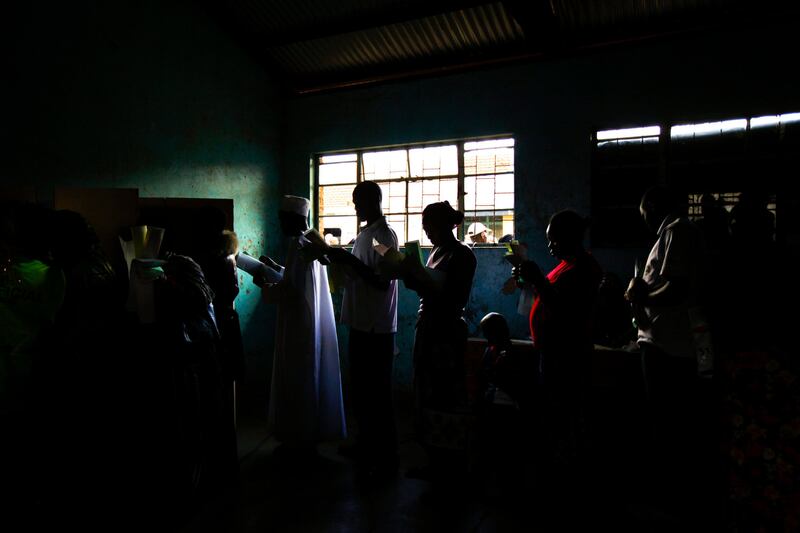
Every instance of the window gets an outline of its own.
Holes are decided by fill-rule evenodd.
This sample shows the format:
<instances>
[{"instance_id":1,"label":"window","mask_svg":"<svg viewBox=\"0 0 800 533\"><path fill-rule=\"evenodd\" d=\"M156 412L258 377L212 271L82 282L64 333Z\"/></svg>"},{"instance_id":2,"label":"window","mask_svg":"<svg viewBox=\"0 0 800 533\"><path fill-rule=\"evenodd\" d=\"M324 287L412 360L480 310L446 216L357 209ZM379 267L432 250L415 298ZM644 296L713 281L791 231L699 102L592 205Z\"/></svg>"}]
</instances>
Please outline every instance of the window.
<instances>
[{"instance_id":1,"label":"window","mask_svg":"<svg viewBox=\"0 0 800 533\"><path fill-rule=\"evenodd\" d=\"M352 200L352 192L357 183L368 180L377 182L383 191L383 211L402 242L418 240L425 246L431 245L422 228L422 211L428 204L447 200L455 208L465 212L465 223L456 230L457 237L471 242L468 232L483 225L487 230L489 244L514 231L514 138L506 137L400 147L377 150L363 150L337 154L323 154L315 157L317 181L319 230L344 244L350 243L357 235L358 225Z\"/></svg>"},{"instance_id":2,"label":"window","mask_svg":"<svg viewBox=\"0 0 800 533\"><path fill-rule=\"evenodd\" d=\"M800 113L784 114L682 124L667 124L621 129L597 131L593 138L592 205L592 242L597 247L641 247L653 241L645 230L638 212L639 199L648 188L658 183L666 184L685 195L689 217L702 217L702 198L704 194L729 212L738 201L741 193L747 191L766 201L768 209L776 216L781 198L790 198L784 177L796 175L800 157Z\"/></svg>"}]
</instances>

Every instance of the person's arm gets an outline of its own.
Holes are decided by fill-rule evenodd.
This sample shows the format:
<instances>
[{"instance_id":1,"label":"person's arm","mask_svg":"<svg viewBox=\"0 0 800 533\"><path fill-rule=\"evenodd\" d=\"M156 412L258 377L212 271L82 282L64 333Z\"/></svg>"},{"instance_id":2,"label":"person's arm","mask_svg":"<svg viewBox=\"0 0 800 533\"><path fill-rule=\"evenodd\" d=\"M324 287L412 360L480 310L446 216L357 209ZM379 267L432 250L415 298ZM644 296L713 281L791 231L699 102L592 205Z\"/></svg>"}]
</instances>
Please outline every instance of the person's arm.
<instances>
[{"instance_id":1,"label":"person's arm","mask_svg":"<svg viewBox=\"0 0 800 533\"><path fill-rule=\"evenodd\" d=\"M679 304L687 298L689 294L689 280L684 277L671 277L658 284L649 284L640 278L633 278L630 283L625 295L626 299L634 304L648 306L670 306Z\"/></svg>"},{"instance_id":2,"label":"person's arm","mask_svg":"<svg viewBox=\"0 0 800 533\"><path fill-rule=\"evenodd\" d=\"M389 290L390 282L382 278L371 268L364 263L357 257L343 248L338 248L330 247L326 253L331 261L349 266L360 277L368 284L373 287L383 291Z\"/></svg>"}]
</instances>

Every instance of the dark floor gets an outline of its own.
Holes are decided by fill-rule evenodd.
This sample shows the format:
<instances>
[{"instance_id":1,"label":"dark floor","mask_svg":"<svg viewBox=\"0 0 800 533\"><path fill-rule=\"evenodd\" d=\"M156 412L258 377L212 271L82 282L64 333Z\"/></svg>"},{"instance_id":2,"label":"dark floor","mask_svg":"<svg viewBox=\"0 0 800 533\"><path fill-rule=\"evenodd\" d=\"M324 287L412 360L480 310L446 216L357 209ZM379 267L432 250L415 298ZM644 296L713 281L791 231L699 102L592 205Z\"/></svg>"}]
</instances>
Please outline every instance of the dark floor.
<instances>
[{"instance_id":1,"label":"dark floor","mask_svg":"<svg viewBox=\"0 0 800 533\"><path fill-rule=\"evenodd\" d=\"M436 484L404 476L408 468L425 464L425 455L414 441L407 417L399 416L400 473L389 480L372 480L358 474L352 461L337 455L338 442L319 445L319 458L297 465L290 465L273 455L277 443L266 434L263 421L253 417L241 419L239 434L241 465L241 484L235 494L220 498L202 508L181 531L188 533L211 532L409 532L481 532L616 531L649 532L701 530L690 520L681 521L660 506L651 503L646 493L637 486L630 472L613 475L615 468L609 464L593 466L577 488L538 487L535 474L524 460L508 462L509 456L516 453L511 445L494 450L496 456L460 479Z\"/></svg>"}]
</instances>

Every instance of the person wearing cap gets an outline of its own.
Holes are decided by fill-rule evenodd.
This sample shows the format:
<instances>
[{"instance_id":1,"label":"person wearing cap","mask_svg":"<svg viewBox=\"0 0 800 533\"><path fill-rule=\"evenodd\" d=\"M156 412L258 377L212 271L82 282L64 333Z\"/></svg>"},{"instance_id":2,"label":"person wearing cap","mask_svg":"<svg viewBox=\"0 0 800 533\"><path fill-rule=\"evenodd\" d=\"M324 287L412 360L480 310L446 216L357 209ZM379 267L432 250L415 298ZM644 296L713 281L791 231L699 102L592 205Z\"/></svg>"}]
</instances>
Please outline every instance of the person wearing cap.
<instances>
[{"instance_id":1,"label":"person wearing cap","mask_svg":"<svg viewBox=\"0 0 800 533\"><path fill-rule=\"evenodd\" d=\"M283 451L315 453L316 442L341 439L347 436L342 395L337 336L333 309L325 267L301 250L312 245L303 234L308 227L309 200L295 196L283 196L279 216L282 232L290 240L285 266L278 267L283 276L280 282L262 287L265 293L273 293L277 300L278 307L273 368L269 406L268 429L281 442Z\"/></svg>"},{"instance_id":2,"label":"person wearing cap","mask_svg":"<svg viewBox=\"0 0 800 533\"><path fill-rule=\"evenodd\" d=\"M489 235L489 229L485 225L480 222L474 222L468 226L467 235L469 242L476 244L482 244L491 243L492 241Z\"/></svg>"}]
</instances>

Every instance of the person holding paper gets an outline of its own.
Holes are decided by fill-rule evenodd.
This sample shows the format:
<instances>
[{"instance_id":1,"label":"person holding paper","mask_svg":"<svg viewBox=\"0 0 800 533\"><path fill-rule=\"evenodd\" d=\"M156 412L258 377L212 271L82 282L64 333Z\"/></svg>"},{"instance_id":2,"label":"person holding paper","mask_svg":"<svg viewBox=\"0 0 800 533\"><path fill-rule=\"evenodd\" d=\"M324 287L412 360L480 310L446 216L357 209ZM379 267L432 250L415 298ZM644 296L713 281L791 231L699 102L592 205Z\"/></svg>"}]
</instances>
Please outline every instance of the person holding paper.
<instances>
[{"instance_id":1,"label":"person holding paper","mask_svg":"<svg viewBox=\"0 0 800 533\"><path fill-rule=\"evenodd\" d=\"M345 248L330 248L328 254L332 261L348 266L342 304L342 323L349 326L349 358L353 408L358 428L355 455L368 472L375 474L391 474L397 469L397 446L392 401L392 369L395 345L394 337L397 330L397 280L383 280L376 274L381 257L372 245L374 241L397 250L398 241L395 231L389 226L382 211L382 191L376 182L366 181L355 186L352 197L358 219L366 223L357 236L351 254Z\"/></svg>"},{"instance_id":2,"label":"person holding paper","mask_svg":"<svg viewBox=\"0 0 800 533\"><path fill-rule=\"evenodd\" d=\"M411 476L440 478L446 475L449 466L455 466L452 450L465 452L466 441L444 430L443 424L463 429L459 433L468 434L471 414L467 401L464 361L467 339L467 324L462 317L469 298L477 263L475 256L470 248L456 239L453 229L463 222L464 214L454 209L446 201L427 205L423 212L423 229L434 246L424 268L413 261L403 279L406 286L419 294L420 302L414 347L414 388L418 413L418 436L429 453L430 467L417 472L410 472Z\"/></svg>"},{"instance_id":3,"label":"person holding paper","mask_svg":"<svg viewBox=\"0 0 800 533\"><path fill-rule=\"evenodd\" d=\"M284 451L314 453L316 442L345 438L346 432L339 363L338 344L331 296L329 291L325 267L315 260L315 251L302 251L313 246L302 234L307 228L309 200L295 196L283 196L279 214L282 231L289 240L289 248L281 282L262 286L265 296L271 294L278 304L274 360L269 407L268 428L282 444Z\"/></svg>"},{"instance_id":4,"label":"person holding paper","mask_svg":"<svg viewBox=\"0 0 800 533\"><path fill-rule=\"evenodd\" d=\"M531 337L539 355L539 381L544 395L543 418L545 437L544 464L551 467L555 458L565 462L561 467L572 467L579 442L578 438L583 396L589 385L593 345L592 330L592 316L602 274L602 269L594 258L583 248L583 239L588 221L572 210L563 210L553 215L546 230L549 253L561 262L545 276L534 261L524 260L512 272L523 287L532 287L536 295L530 313L530 325Z\"/></svg>"}]
</instances>

